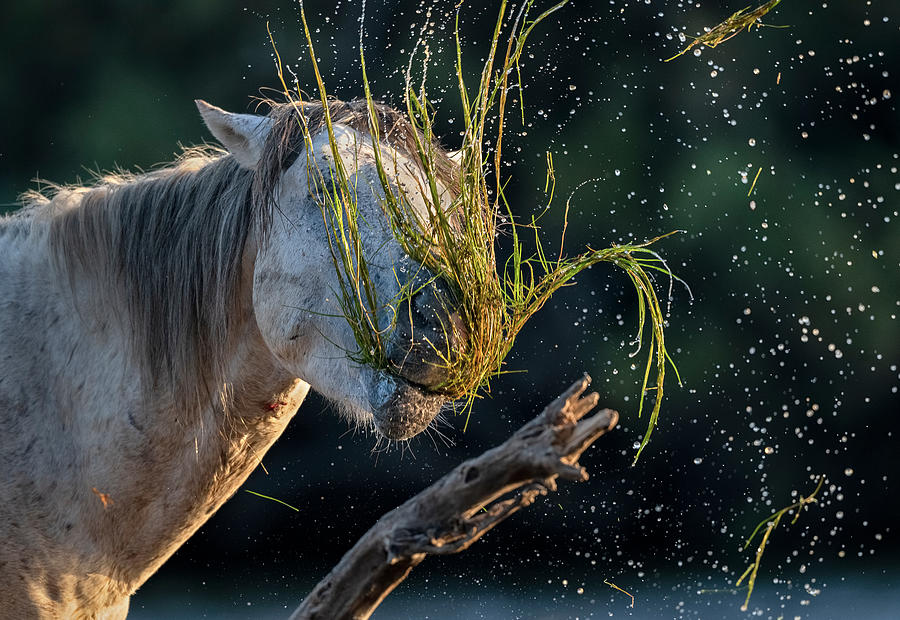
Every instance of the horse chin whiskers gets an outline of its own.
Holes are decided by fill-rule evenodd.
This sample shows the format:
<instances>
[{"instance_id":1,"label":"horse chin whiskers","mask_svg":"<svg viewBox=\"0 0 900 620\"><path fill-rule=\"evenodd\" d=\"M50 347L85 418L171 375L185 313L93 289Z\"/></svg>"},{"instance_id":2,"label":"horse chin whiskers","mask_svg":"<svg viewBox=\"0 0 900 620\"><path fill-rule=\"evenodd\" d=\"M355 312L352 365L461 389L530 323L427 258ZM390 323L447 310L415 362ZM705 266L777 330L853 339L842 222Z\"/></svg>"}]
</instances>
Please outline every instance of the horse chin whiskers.
<instances>
[{"instance_id":1,"label":"horse chin whiskers","mask_svg":"<svg viewBox=\"0 0 900 620\"><path fill-rule=\"evenodd\" d=\"M454 403L451 402L444 405L423 433L431 440L436 452L440 452L440 447L437 442L439 439L445 448L451 448L455 446L455 442L450 435L455 429L448 416L451 412L455 411Z\"/></svg>"},{"instance_id":2,"label":"horse chin whiskers","mask_svg":"<svg viewBox=\"0 0 900 620\"><path fill-rule=\"evenodd\" d=\"M414 461L416 458L415 449L420 442L416 440L427 433L427 430L417 435L407 439L397 440L387 437L379 433L375 434L375 441L369 453L377 457L383 454L388 454L395 451L399 451L401 460L408 454Z\"/></svg>"},{"instance_id":3,"label":"horse chin whiskers","mask_svg":"<svg viewBox=\"0 0 900 620\"><path fill-rule=\"evenodd\" d=\"M375 426L374 417L371 411L364 410L355 405L343 402L335 401L329 401L332 407L336 410L340 417L348 421L350 428L346 431L354 435L361 434L367 435L378 434Z\"/></svg>"},{"instance_id":4,"label":"horse chin whiskers","mask_svg":"<svg viewBox=\"0 0 900 620\"><path fill-rule=\"evenodd\" d=\"M399 450L403 455L409 448L409 440L396 440L388 438L380 433L376 432L374 436L375 440L370 450L370 454L377 457L383 454L388 454L395 450Z\"/></svg>"},{"instance_id":5,"label":"horse chin whiskers","mask_svg":"<svg viewBox=\"0 0 900 620\"><path fill-rule=\"evenodd\" d=\"M370 450L370 454L377 456L399 450L401 459L408 453L412 459L416 458L415 449L427 439L436 453L441 453L441 444L446 448L451 448L456 444L450 434L454 428L447 415L455 410L454 403L450 402L443 405L441 409L428 426L415 436L399 440L390 438L377 431L373 424L364 430L374 433L374 442Z\"/></svg>"}]
</instances>

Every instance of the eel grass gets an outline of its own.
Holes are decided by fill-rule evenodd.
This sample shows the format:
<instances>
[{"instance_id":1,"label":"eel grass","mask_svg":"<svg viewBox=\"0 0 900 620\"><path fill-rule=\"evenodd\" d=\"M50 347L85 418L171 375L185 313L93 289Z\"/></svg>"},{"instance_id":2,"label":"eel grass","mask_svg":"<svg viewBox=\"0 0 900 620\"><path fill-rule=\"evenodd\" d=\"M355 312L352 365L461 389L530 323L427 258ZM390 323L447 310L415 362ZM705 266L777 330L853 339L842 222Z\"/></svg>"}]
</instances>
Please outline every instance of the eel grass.
<instances>
[{"instance_id":1,"label":"eel grass","mask_svg":"<svg viewBox=\"0 0 900 620\"><path fill-rule=\"evenodd\" d=\"M570 1L562 0L537 13L534 0L523 1L506 29L508 0L501 1L488 54L474 92L464 82L459 26L461 2L457 5L454 32L459 96L465 125L452 204L442 204L433 128L434 109L426 93L424 79L419 87L412 86L411 67L407 70L404 100L407 116L416 130L416 155L422 171L418 190L427 206L427 220L412 208L410 198L391 172L396 163L387 159L366 69L361 26L359 52L365 96L369 109L369 131L386 212L394 235L407 254L450 288L449 306L460 314L469 337L463 351L435 350L447 377L437 391L456 402L469 417L474 400L489 392L492 379L503 373L503 362L513 346L517 334L554 293L587 268L608 262L624 270L634 287L639 301L634 357L646 343L649 351L643 374L638 416L649 406L649 421L634 462L646 446L659 418L667 362L677 371L666 349L664 328L667 323L654 286L654 273L663 273L669 280L669 294L674 276L664 261L650 246L678 230L640 243L615 244L599 249L588 248L574 257L563 256L564 228L558 258L549 258L542 247L535 216L526 224L517 223L505 195L501 161L510 77L515 75L521 104L522 98L520 63L527 39L535 27ZM379 300L369 274L366 256L360 240L357 180L340 157L327 104L329 97L319 70L312 36L301 4L301 19L333 156L324 171L307 148L308 175L325 222L340 290L336 291L342 312L353 331L358 349L347 353L355 361L390 373L385 343L404 304L408 304L417 291L397 277L401 292L393 300ZM275 48L277 70L287 100L299 108L304 94L286 83L279 54ZM511 255L498 262L497 239L501 219L511 240ZM522 238L533 235L536 250L528 254ZM489 125L497 129L486 149L485 133ZM548 185L556 180L548 153ZM304 124L307 147L313 142ZM383 320L388 307L391 321Z\"/></svg>"},{"instance_id":2,"label":"eel grass","mask_svg":"<svg viewBox=\"0 0 900 620\"><path fill-rule=\"evenodd\" d=\"M765 527L763 535L755 553L754 559L734 585L739 586L747 578L747 593L745 601L741 607L741 611L747 611L749 607L749 602L752 595L763 555L771 535L779 525L783 517L791 512L796 511L790 524L795 524L806 507L818 501L816 497L820 491L825 481L825 475L820 475L815 490L808 496L802 496L795 502L773 513L758 524L746 541L742 550L746 551L760 530Z\"/></svg>"},{"instance_id":3,"label":"eel grass","mask_svg":"<svg viewBox=\"0 0 900 620\"><path fill-rule=\"evenodd\" d=\"M669 62L681 56L699 44L713 49L720 44L733 38L745 29L749 32L754 25L758 28L766 27L783 28L788 26L774 26L763 23L759 20L777 6L782 0L769 0L769 1L751 10L749 6L737 11L720 23L709 29L703 34L696 37L690 37L694 39L681 51L663 62Z\"/></svg>"}]
</instances>

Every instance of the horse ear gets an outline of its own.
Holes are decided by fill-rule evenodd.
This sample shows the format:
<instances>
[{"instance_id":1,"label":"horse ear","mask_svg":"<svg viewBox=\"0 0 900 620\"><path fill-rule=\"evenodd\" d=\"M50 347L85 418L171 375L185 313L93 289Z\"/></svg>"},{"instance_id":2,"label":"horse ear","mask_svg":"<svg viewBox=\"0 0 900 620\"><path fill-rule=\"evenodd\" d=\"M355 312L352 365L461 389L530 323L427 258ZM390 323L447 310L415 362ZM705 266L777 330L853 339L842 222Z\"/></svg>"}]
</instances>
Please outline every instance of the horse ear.
<instances>
[{"instance_id":1,"label":"horse ear","mask_svg":"<svg viewBox=\"0 0 900 620\"><path fill-rule=\"evenodd\" d=\"M231 113L198 99L195 103L205 123L212 134L234 157L237 162L243 167L251 169L255 168L261 156L266 137L271 127L271 122L267 117L255 115Z\"/></svg>"},{"instance_id":2,"label":"horse ear","mask_svg":"<svg viewBox=\"0 0 900 620\"><path fill-rule=\"evenodd\" d=\"M462 162L462 150L458 150L454 151L447 152L448 158L456 164L461 166Z\"/></svg>"}]
</instances>

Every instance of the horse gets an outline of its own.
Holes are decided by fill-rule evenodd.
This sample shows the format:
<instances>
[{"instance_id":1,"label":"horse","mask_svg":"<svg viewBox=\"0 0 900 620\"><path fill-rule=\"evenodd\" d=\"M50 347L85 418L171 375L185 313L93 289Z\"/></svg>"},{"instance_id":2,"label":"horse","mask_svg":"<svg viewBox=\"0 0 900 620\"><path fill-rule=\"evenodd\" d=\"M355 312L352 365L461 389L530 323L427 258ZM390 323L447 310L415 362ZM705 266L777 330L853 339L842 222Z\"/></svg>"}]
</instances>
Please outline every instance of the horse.
<instances>
[{"instance_id":1,"label":"horse","mask_svg":"<svg viewBox=\"0 0 900 620\"><path fill-rule=\"evenodd\" d=\"M449 402L438 388L446 373L446 357L436 360L435 351L459 351L467 339L458 317L440 282L405 254L384 211L385 193L375 166L370 114L378 118L381 156L417 211L427 209L426 198L408 188L427 187L415 146L416 130L401 113L381 103L370 108L365 100L270 104L266 115L232 113L198 100L199 113L218 145L187 148L174 162L143 173L110 173L85 186L57 186L23 196L24 208L0 221L0 540L0 615L13 618L124 618L132 594L239 488L286 427L311 389L323 394L349 422L397 442L423 432ZM357 192L362 247L385 320L397 326L385 335L392 367L381 371L353 360L357 344L338 303L338 282L321 208L309 172L311 163L333 164L333 141ZM442 209L453 199L456 168L448 152L433 144ZM403 272L424 278L402 302ZM326 109L333 125L333 138L327 136ZM412 334L430 334L429 347Z\"/></svg>"}]
</instances>

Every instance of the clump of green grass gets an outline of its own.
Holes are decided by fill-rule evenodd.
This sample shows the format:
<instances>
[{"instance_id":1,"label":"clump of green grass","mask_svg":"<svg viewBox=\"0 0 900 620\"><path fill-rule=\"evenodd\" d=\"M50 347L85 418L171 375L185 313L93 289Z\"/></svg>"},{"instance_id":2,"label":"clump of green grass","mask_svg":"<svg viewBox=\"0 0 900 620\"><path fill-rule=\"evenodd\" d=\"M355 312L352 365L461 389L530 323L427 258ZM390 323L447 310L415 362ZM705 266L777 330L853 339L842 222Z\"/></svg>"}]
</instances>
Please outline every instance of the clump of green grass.
<instances>
[{"instance_id":1,"label":"clump of green grass","mask_svg":"<svg viewBox=\"0 0 900 620\"><path fill-rule=\"evenodd\" d=\"M458 88L465 126L452 205L442 204L433 130L433 108L422 83L414 88L409 68L404 96L408 119L417 130L415 146L424 181L418 189L427 206L427 219L414 210L409 196L395 181L381 141L381 132L367 76L361 36L360 59L366 99L369 107L370 133L386 211L394 233L406 252L447 284L454 299L448 301L461 316L469 337L464 351L434 351L446 370L446 381L436 389L450 399L463 401L468 413L475 398L490 390L491 380L503 372L503 363L521 329L560 287L569 284L576 275L597 263L611 263L626 271L638 296L637 354L645 343L649 350L643 377L638 415L642 415L649 393L653 402L647 428L635 458L635 462L650 439L660 411L667 362L672 363L665 345L665 319L654 285L654 272L676 280L664 261L650 246L673 232L641 243L620 244L600 249L589 248L574 257L563 257L564 230L557 259L549 258L542 247L535 218L527 224L517 224L505 196L501 161L510 77L515 73L521 103L522 89L519 62L529 35L537 25L569 2L562 0L533 17L534 0L522 2L507 33L503 34L508 1L502 0L488 53L476 88L471 92L463 74L457 5L455 35ZM341 309L354 332L359 349L352 358L378 369L390 370L385 353L385 338L394 325L380 325L377 316L386 303L407 302L415 292L406 284L396 300L379 300L372 285L358 233L357 190L338 151L327 106L328 96L318 66L306 18L301 7L301 19L330 138L333 161L325 172L310 158L309 168L325 221L340 286ZM496 243L498 224L505 214L511 243L511 255L498 262ZM522 235L534 233L534 252L526 252ZM486 148L485 134L491 122L497 131L490 142L493 152ZM280 72L286 95L292 102L303 95L289 91ZM555 177L548 154L548 183ZM505 53L498 53L505 37Z\"/></svg>"},{"instance_id":2,"label":"clump of green grass","mask_svg":"<svg viewBox=\"0 0 900 620\"><path fill-rule=\"evenodd\" d=\"M801 496L799 500L788 506L777 511L759 523L745 543L743 550L746 550L763 527L766 527L756 552L754 560L735 583L736 586L740 586L744 579L748 578L747 584L748 590L745 601L741 608L742 611L747 611L764 551L771 535L779 525L783 517L792 511L796 511L790 524L795 524L804 508L818 501L816 497L824 484L825 476L820 476L815 490L808 496Z\"/></svg>"},{"instance_id":3,"label":"clump of green grass","mask_svg":"<svg viewBox=\"0 0 900 620\"><path fill-rule=\"evenodd\" d=\"M782 1L780 0L770 0L750 11L749 6L734 13L724 21L711 28L701 35L693 38L690 44L678 53L663 62L668 62L683 55L698 44L713 48L737 35L745 29L749 32L754 25L758 28L765 27L783 28L788 26L774 26L758 21Z\"/></svg>"}]
</instances>

